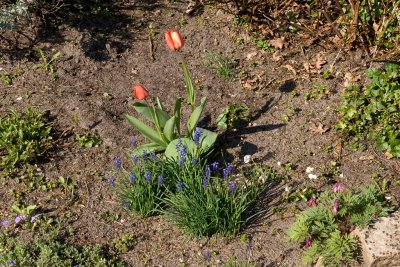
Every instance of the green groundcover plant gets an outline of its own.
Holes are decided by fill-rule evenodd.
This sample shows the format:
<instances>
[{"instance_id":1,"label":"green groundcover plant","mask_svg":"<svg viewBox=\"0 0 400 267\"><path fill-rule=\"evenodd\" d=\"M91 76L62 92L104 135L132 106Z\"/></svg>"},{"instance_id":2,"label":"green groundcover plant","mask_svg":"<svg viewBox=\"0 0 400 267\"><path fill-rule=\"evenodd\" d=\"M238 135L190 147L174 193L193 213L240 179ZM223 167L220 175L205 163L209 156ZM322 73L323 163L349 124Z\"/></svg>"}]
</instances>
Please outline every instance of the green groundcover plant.
<instances>
[{"instance_id":1,"label":"green groundcover plant","mask_svg":"<svg viewBox=\"0 0 400 267\"><path fill-rule=\"evenodd\" d=\"M373 68L368 70L367 75L372 81L365 89L358 85L353 85L347 88L344 96L344 102L340 110L343 115L337 126L339 130L352 137L356 145L359 145L367 138L375 141L377 148L386 152L396 157L400 157L400 73L398 64L387 64L382 72Z\"/></svg>"},{"instance_id":2,"label":"green groundcover plant","mask_svg":"<svg viewBox=\"0 0 400 267\"><path fill-rule=\"evenodd\" d=\"M304 246L303 261L306 264L315 262L320 256L325 266L348 266L357 256L357 252L359 248L358 240L349 233L356 227L365 227L372 221L382 216L386 216L392 209L386 201L383 193L379 187L374 184L367 186L359 192L345 191L344 193L342 184L336 183L331 191L322 193L318 199L312 199L307 203L310 207L298 214L295 222L288 231L288 235L291 240L303 242Z\"/></svg>"},{"instance_id":3,"label":"green groundcover plant","mask_svg":"<svg viewBox=\"0 0 400 267\"><path fill-rule=\"evenodd\" d=\"M43 114L28 109L25 113L19 113L15 111L11 111L8 115L0 119L0 170L7 171L11 171L20 164L31 163L38 157L44 154L50 147L52 138L50 134L52 129L47 123Z\"/></svg>"},{"instance_id":4,"label":"green groundcover plant","mask_svg":"<svg viewBox=\"0 0 400 267\"><path fill-rule=\"evenodd\" d=\"M19 267L28 266L42 267L55 266L63 267L80 266L78 267L89 266L103 267L112 266L124 266L123 263L106 254L100 246L78 248L60 241L54 238L47 239L41 238L36 238L29 242L27 242L15 236L5 233L0 233L0 266L15 266Z\"/></svg>"}]
</instances>

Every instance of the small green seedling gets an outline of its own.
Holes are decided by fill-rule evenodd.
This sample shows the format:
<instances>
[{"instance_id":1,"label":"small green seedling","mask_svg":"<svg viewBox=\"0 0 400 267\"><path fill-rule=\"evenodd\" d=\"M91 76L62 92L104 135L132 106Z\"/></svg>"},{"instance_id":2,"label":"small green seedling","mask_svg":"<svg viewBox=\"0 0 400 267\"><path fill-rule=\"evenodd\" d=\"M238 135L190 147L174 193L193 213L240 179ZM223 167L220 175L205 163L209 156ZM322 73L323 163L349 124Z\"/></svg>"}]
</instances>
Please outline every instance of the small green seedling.
<instances>
[{"instance_id":1,"label":"small green seedling","mask_svg":"<svg viewBox=\"0 0 400 267\"><path fill-rule=\"evenodd\" d=\"M35 69L40 68L48 72L53 76L55 69L53 63L56 60L61 56L61 52L59 51L57 51L49 60L46 56L42 49L38 49L38 53L42 62L41 64L35 64L33 68Z\"/></svg>"},{"instance_id":2,"label":"small green seedling","mask_svg":"<svg viewBox=\"0 0 400 267\"><path fill-rule=\"evenodd\" d=\"M222 77L226 80L231 80L235 75L235 70L237 66L238 65L236 60L229 55L224 55L216 52L210 51L208 51L206 57L206 64L211 70L215 71L218 75Z\"/></svg>"},{"instance_id":3,"label":"small green seedling","mask_svg":"<svg viewBox=\"0 0 400 267\"><path fill-rule=\"evenodd\" d=\"M81 135L77 134L76 135L76 141L78 141L80 145L80 147L89 148L95 147L99 145L101 141L100 137L97 132L93 133L86 133Z\"/></svg>"}]
</instances>

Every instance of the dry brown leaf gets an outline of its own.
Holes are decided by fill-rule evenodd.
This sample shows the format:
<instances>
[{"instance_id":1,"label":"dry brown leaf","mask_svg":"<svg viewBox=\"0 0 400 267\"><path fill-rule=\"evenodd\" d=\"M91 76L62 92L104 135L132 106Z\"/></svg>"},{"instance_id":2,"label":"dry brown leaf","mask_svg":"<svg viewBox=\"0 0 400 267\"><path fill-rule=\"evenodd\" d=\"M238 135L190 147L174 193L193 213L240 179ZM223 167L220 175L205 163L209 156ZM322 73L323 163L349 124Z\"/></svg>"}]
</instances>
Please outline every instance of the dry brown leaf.
<instances>
[{"instance_id":1,"label":"dry brown leaf","mask_svg":"<svg viewBox=\"0 0 400 267\"><path fill-rule=\"evenodd\" d=\"M316 57L317 57L315 65L315 68L318 70L320 70L325 63L326 65L327 61L325 59L323 54L322 53L318 53Z\"/></svg>"},{"instance_id":2,"label":"dry brown leaf","mask_svg":"<svg viewBox=\"0 0 400 267\"><path fill-rule=\"evenodd\" d=\"M329 127L325 127L323 124L318 122L317 124L314 123L313 122L309 128L311 132L319 134L322 134L328 131L329 129Z\"/></svg>"},{"instance_id":3,"label":"dry brown leaf","mask_svg":"<svg viewBox=\"0 0 400 267\"><path fill-rule=\"evenodd\" d=\"M282 66L284 67L290 71L292 71L294 75L297 75L297 73L293 66L292 66L288 64Z\"/></svg>"},{"instance_id":4,"label":"dry brown leaf","mask_svg":"<svg viewBox=\"0 0 400 267\"><path fill-rule=\"evenodd\" d=\"M310 71L312 67L310 63L309 62L305 62L304 61L303 66L307 72L311 72Z\"/></svg>"},{"instance_id":5,"label":"dry brown leaf","mask_svg":"<svg viewBox=\"0 0 400 267\"><path fill-rule=\"evenodd\" d=\"M269 41L272 46L277 49L283 49L284 45L285 45L284 38L277 38Z\"/></svg>"},{"instance_id":6,"label":"dry brown leaf","mask_svg":"<svg viewBox=\"0 0 400 267\"><path fill-rule=\"evenodd\" d=\"M272 56L272 60L275 62L280 61L282 59L282 55L278 52L275 52Z\"/></svg>"},{"instance_id":7,"label":"dry brown leaf","mask_svg":"<svg viewBox=\"0 0 400 267\"><path fill-rule=\"evenodd\" d=\"M384 154L384 156L388 159L392 159L394 156L389 152L387 150Z\"/></svg>"},{"instance_id":8,"label":"dry brown leaf","mask_svg":"<svg viewBox=\"0 0 400 267\"><path fill-rule=\"evenodd\" d=\"M344 77L344 84L343 82L344 87L346 87L357 82L361 79L360 75L355 75L349 72L347 72Z\"/></svg>"},{"instance_id":9,"label":"dry brown leaf","mask_svg":"<svg viewBox=\"0 0 400 267\"><path fill-rule=\"evenodd\" d=\"M248 53L246 56L246 60L250 60L259 53L256 51L254 52Z\"/></svg>"},{"instance_id":10,"label":"dry brown leaf","mask_svg":"<svg viewBox=\"0 0 400 267\"><path fill-rule=\"evenodd\" d=\"M373 155L369 155L367 156L362 156L358 159L361 161L373 160L375 157Z\"/></svg>"}]
</instances>

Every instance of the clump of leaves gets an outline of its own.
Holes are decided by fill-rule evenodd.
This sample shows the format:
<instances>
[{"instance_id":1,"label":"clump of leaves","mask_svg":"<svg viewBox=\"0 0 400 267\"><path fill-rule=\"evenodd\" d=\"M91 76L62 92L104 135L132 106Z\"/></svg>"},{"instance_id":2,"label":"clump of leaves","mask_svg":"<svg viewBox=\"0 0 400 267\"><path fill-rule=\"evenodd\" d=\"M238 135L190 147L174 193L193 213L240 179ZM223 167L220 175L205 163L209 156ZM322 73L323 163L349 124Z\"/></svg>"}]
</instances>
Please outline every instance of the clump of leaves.
<instances>
[{"instance_id":1,"label":"clump of leaves","mask_svg":"<svg viewBox=\"0 0 400 267\"><path fill-rule=\"evenodd\" d=\"M231 104L223 109L222 113L217 117L217 124L220 129L228 129L237 127L244 123L248 121L250 113L250 109L246 104L242 103L243 104Z\"/></svg>"},{"instance_id":2,"label":"clump of leaves","mask_svg":"<svg viewBox=\"0 0 400 267\"><path fill-rule=\"evenodd\" d=\"M235 59L234 59L230 56L211 51L208 51L207 54L206 59L206 63L209 68L215 71L218 75L222 77L226 80L230 80L231 79L235 76L235 69L237 65L237 63Z\"/></svg>"},{"instance_id":3,"label":"clump of leaves","mask_svg":"<svg viewBox=\"0 0 400 267\"><path fill-rule=\"evenodd\" d=\"M396 157L400 157L400 107L399 103L400 97L400 80L399 65L391 63L386 65L383 71L372 68L367 71L367 76L371 79L371 83L364 89L359 85L354 85L347 88L344 96L344 102L340 110L344 114L336 127L353 138L354 144L358 147L367 139L371 139L375 141L378 149L385 151Z\"/></svg>"},{"instance_id":4,"label":"clump of leaves","mask_svg":"<svg viewBox=\"0 0 400 267\"><path fill-rule=\"evenodd\" d=\"M34 241L28 242L22 240L4 232L0 234L0 266L35 266L39 267L52 266L68 267L73 266L97 266L101 267L112 266L124 266L123 263L111 256L108 256L100 246L78 248L65 243L55 238L50 238L46 239L42 238L36 238Z\"/></svg>"},{"instance_id":5,"label":"clump of leaves","mask_svg":"<svg viewBox=\"0 0 400 267\"><path fill-rule=\"evenodd\" d=\"M250 175L233 175L233 166L230 164L224 168L220 168L218 163L207 165L203 162L196 162L196 167L191 173L183 170L191 168L194 163L189 159L184 164L175 168L176 176L179 180L175 180L175 192L167 195L165 202L167 207L163 213L174 224L190 235L197 236L210 236L218 233L226 236L230 236L238 234L242 227L258 214L253 212L250 215L249 210L254 204L262 192L266 190L267 186L275 176L272 172L264 173L260 175L253 173Z\"/></svg>"},{"instance_id":6,"label":"clump of leaves","mask_svg":"<svg viewBox=\"0 0 400 267\"><path fill-rule=\"evenodd\" d=\"M29 109L24 113L19 113L15 111L11 111L8 115L3 118L0 118L0 169L7 171L11 171L20 164L31 163L38 157L44 154L51 146L51 129L42 113L35 112Z\"/></svg>"},{"instance_id":7,"label":"clump of leaves","mask_svg":"<svg viewBox=\"0 0 400 267\"><path fill-rule=\"evenodd\" d=\"M289 230L288 234L290 239L297 241L304 242L305 246L305 250L303 254L303 262L307 264L315 261L321 256L325 266L344 266L350 264L352 260L356 258L359 245L357 240L349 234L356 226L363 227L367 226L370 222L381 216L386 216L393 209L387 203L385 199L384 194L377 185L373 184L366 187L360 192L355 193L350 191L342 192L336 192L330 191L322 193L319 198L309 203L311 207L303 211L296 216L296 220Z\"/></svg>"},{"instance_id":8,"label":"clump of leaves","mask_svg":"<svg viewBox=\"0 0 400 267\"><path fill-rule=\"evenodd\" d=\"M100 137L97 132L93 133L86 133L81 135L77 134L76 135L76 140L79 142L80 146L80 147L91 148L97 146L101 141Z\"/></svg>"},{"instance_id":9,"label":"clump of leaves","mask_svg":"<svg viewBox=\"0 0 400 267\"><path fill-rule=\"evenodd\" d=\"M169 180L166 173L171 160L163 159L156 157L155 154L149 155L144 154L143 156L133 156L133 162L132 167L128 173L122 173L115 183L115 188L119 198L119 200L126 210L134 212L143 217L150 216L156 214L161 210L162 198L164 197L166 188L169 184Z\"/></svg>"}]
</instances>

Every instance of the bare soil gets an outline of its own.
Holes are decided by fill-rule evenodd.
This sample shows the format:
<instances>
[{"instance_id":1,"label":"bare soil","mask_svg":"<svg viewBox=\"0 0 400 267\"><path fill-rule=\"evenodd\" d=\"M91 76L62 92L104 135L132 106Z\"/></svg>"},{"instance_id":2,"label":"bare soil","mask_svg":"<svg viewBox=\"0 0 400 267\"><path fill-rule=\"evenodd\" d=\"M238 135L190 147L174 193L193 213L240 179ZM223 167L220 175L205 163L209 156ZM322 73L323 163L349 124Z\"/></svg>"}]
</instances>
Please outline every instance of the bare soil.
<instances>
[{"instance_id":1,"label":"bare soil","mask_svg":"<svg viewBox=\"0 0 400 267\"><path fill-rule=\"evenodd\" d=\"M78 18L73 16L57 19L54 24L24 30L24 35L6 33L1 41L2 71L13 73L20 69L21 75L14 79L11 86L0 85L0 115L12 110L24 111L28 106L40 111L48 111L55 131L55 148L36 166L47 180L57 180L59 176L70 177L77 183L76 196L71 200L61 192L32 192L25 199L25 203L36 204L50 215L61 219L63 226L75 228L75 234L67 241L77 245L110 245L114 239L130 232L135 238L134 248L121 256L128 266L200 266L219 266L233 256L243 261L250 258L262 266L296 266L301 264L301 244L288 243L285 232L294 219L293 204L281 201L286 187L308 186L323 190L331 180L340 181L348 188L355 188L371 182L371 175L375 173L391 182L397 179L400 168L398 159L388 159L372 145L365 151L350 151L335 127L340 115L336 108L341 104L346 72L361 77L370 65L364 52L358 49L338 49L324 45L317 41L307 46L307 35L275 32L269 39L285 37L283 49L275 48L276 54L261 50L249 41L253 38L245 29L245 25L233 25L234 16L208 6L196 16L189 17L184 14L186 3L157 1L127 1L115 10L114 19L98 16L79 22ZM134 114L132 88L138 81L146 86L153 97L159 97L166 107L171 107L178 96L185 97L186 91L177 55L165 45L163 32L169 29L179 29L186 42L182 52L189 62L189 67L196 84L203 88L197 92L198 99L207 95L208 103L201 126L215 129L217 117L229 103L246 103L252 110L250 123L221 134L217 146L227 160L242 164L244 155L252 155L252 161L271 166L290 177L291 181L273 186L260 204L268 211L265 217L242 230L248 235L254 247L249 252L246 241L241 241L240 236L230 239L219 236L199 239L186 237L180 230L173 227L161 216L143 219L124 213L107 181L113 167L113 158L120 155L127 163L131 137L136 137L141 143L146 141L124 120L124 113ZM220 77L205 64L207 51L219 52L228 55L237 61L236 78L229 80ZM17 200L8 192L21 186L13 179L2 177L0 191L0 217L10 215L10 206ZM49 73L41 69L33 69L34 65L41 62L36 51L41 48L49 57L59 50L62 56L53 63L56 68L53 80ZM88 131L98 131L102 141L100 146L88 149L80 147L74 136ZM303 96L319 85L324 86L326 92L315 99L305 100ZM304 170L309 166L314 167L320 179L309 180ZM153 22L156 33L150 50L149 22ZM334 65L334 77L326 80L320 75ZM294 164L293 170L285 171L277 162ZM206 250L214 251L211 262L206 262L204 256ZM120 219L112 222L105 214L120 214ZM393 182L392 190L399 198L399 190ZM238 36L244 40L246 44L238 44ZM320 123L324 126L320 133L316 129ZM323 64L317 67L319 57Z\"/></svg>"}]
</instances>

